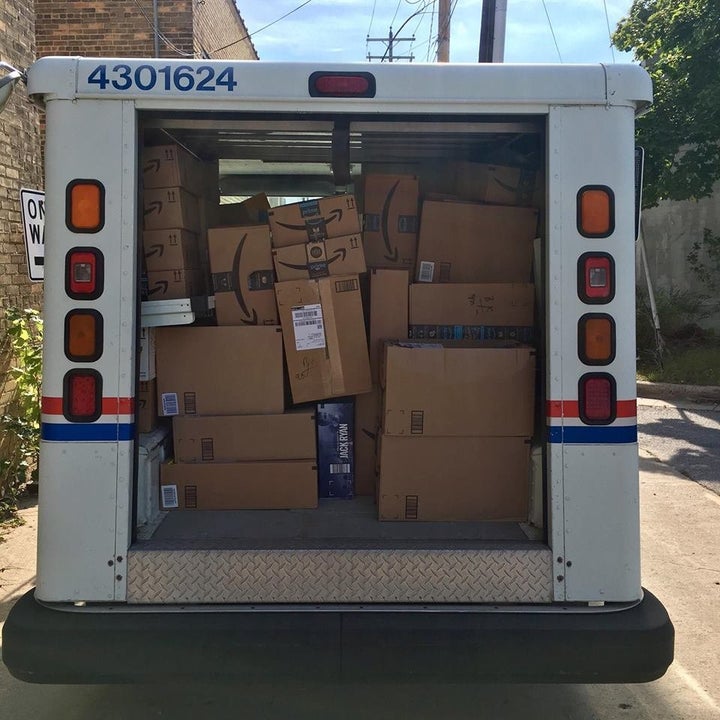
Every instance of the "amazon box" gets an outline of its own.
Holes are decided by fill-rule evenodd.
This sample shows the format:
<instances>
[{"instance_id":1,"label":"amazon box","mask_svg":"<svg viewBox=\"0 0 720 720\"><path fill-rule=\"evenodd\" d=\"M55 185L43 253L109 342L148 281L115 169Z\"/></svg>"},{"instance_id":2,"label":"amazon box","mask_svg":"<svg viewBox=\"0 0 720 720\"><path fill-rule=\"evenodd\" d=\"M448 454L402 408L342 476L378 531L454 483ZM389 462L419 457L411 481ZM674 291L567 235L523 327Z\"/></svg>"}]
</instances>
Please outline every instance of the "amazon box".
<instances>
[{"instance_id":1,"label":"amazon box","mask_svg":"<svg viewBox=\"0 0 720 720\"><path fill-rule=\"evenodd\" d=\"M199 326L174 326L156 328L156 351L159 413L163 416L188 415L235 415L278 414L284 412L284 393L281 331L279 327L265 326L235 326L221 327Z\"/></svg>"},{"instance_id":2,"label":"amazon box","mask_svg":"<svg viewBox=\"0 0 720 720\"><path fill-rule=\"evenodd\" d=\"M540 207L544 204L543 191L539 173L535 170L504 166L469 162L454 162L455 193L459 198L492 204Z\"/></svg>"},{"instance_id":3,"label":"amazon box","mask_svg":"<svg viewBox=\"0 0 720 720\"><path fill-rule=\"evenodd\" d=\"M241 227L212 228L208 230L208 240L212 285L214 290L217 325L278 325L278 316L273 288L274 282L269 230L266 225Z\"/></svg>"},{"instance_id":4,"label":"amazon box","mask_svg":"<svg viewBox=\"0 0 720 720\"><path fill-rule=\"evenodd\" d=\"M317 468L315 460L292 460L201 464L168 462L161 466L161 505L163 510L231 510L254 509L296 509L317 507Z\"/></svg>"},{"instance_id":5,"label":"amazon box","mask_svg":"<svg viewBox=\"0 0 720 720\"><path fill-rule=\"evenodd\" d=\"M143 232L143 246L146 270L152 272L199 267L201 264L199 260L198 235L179 228L149 231Z\"/></svg>"},{"instance_id":6,"label":"amazon box","mask_svg":"<svg viewBox=\"0 0 720 720\"><path fill-rule=\"evenodd\" d=\"M360 496L370 496L375 497L377 480L377 467L376 448L380 423L381 395L379 386L374 385L371 392L355 396L355 441L354 445L355 457L355 495Z\"/></svg>"},{"instance_id":7,"label":"amazon box","mask_svg":"<svg viewBox=\"0 0 720 720\"><path fill-rule=\"evenodd\" d=\"M222 203L215 208L214 221L214 226L247 226L267 224L270 205L266 193L259 193L239 203Z\"/></svg>"},{"instance_id":8,"label":"amazon box","mask_svg":"<svg viewBox=\"0 0 720 720\"><path fill-rule=\"evenodd\" d=\"M199 233L201 229L201 221L199 199L182 187L146 189L143 193L144 230L184 229L194 233Z\"/></svg>"},{"instance_id":9,"label":"amazon box","mask_svg":"<svg viewBox=\"0 0 720 720\"><path fill-rule=\"evenodd\" d=\"M532 341L534 317L534 286L530 284L514 284L418 283L410 286L409 299L410 336L414 339L453 339L464 340L507 339L527 343Z\"/></svg>"},{"instance_id":10,"label":"amazon box","mask_svg":"<svg viewBox=\"0 0 720 720\"><path fill-rule=\"evenodd\" d=\"M350 275L309 280L299 280L276 283L275 288L284 339L285 353L293 402L299 403L357 394L370 391L371 385L367 343L358 275Z\"/></svg>"},{"instance_id":11,"label":"amazon box","mask_svg":"<svg viewBox=\"0 0 720 720\"><path fill-rule=\"evenodd\" d=\"M139 386L137 408L137 430L141 433L148 433L153 431L158 423L157 400L156 380L154 379L146 381L140 381Z\"/></svg>"},{"instance_id":12,"label":"amazon box","mask_svg":"<svg viewBox=\"0 0 720 720\"><path fill-rule=\"evenodd\" d=\"M528 516L530 457L530 442L525 437L425 437L415 438L382 436L380 440L380 473L378 495L378 511L380 520L403 521L467 521L471 522L500 521L523 522Z\"/></svg>"},{"instance_id":13,"label":"amazon box","mask_svg":"<svg viewBox=\"0 0 720 720\"><path fill-rule=\"evenodd\" d=\"M412 437L429 436L533 436L535 384L535 352L532 348L500 343L470 343L458 342L426 343L386 342L382 384L384 392L382 430L385 435Z\"/></svg>"},{"instance_id":14,"label":"amazon box","mask_svg":"<svg viewBox=\"0 0 720 720\"><path fill-rule=\"evenodd\" d=\"M177 269L151 271L147 272L148 289L147 300L163 300L188 298L205 294L205 285L203 277L203 271L199 268L181 268Z\"/></svg>"},{"instance_id":15,"label":"amazon box","mask_svg":"<svg viewBox=\"0 0 720 720\"><path fill-rule=\"evenodd\" d=\"M139 379L144 382L154 379L156 375L156 329L152 327L141 327L140 331L139 370Z\"/></svg>"},{"instance_id":16,"label":"amazon box","mask_svg":"<svg viewBox=\"0 0 720 720\"><path fill-rule=\"evenodd\" d=\"M279 206L268 211L268 218L272 234L272 243L274 248L278 248L310 241L359 234L361 229L354 195L344 194Z\"/></svg>"},{"instance_id":17,"label":"amazon box","mask_svg":"<svg viewBox=\"0 0 720 720\"><path fill-rule=\"evenodd\" d=\"M168 144L159 146L144 148L142 152L142 171L143 185L145 189L158 188L182 187L194 195L202 195L203 175L201 162L182 147L175 144Z\"/></svg>"},{"instance_id":18,"label":"amazon box","mask_svg":"<svg viewBox=\"0 0 720 720\"><path fill-rule=\"evenodd\" d=\"M371 375L374 384L378 384L381 360L385 340L408 339L408 290L409 274L407 270L397 269L373 269L370 273L370 321L369 340Z\"/></svg>"},{"instance_id":19,"label":"amazon box","mask_svg":"<svg viewBox=\"0 0 720 720\"><path fill-rule=\"evenodd\" d=\"M366 269L361 236L357 234L341 237L331 238L277 248L272 251L277 280L282 281L364 273Z\"/></svg>"},{"instance_id":20,"label":"amazon box","mask_svg":"<svg viewBox=\"0 0 720 720\"><path fill-rule=\"evenodd\" d=\"M317 455L315 425L315 411L303 410L281 414L263 415L209 416L174 416L173 421L174 455L176 462L189 463L226 462L270 460L315 459Z\"/></svg>"},{"instance_id":21,"label":"amazon box","mask_svg":"<svg viewBox=\"0 0 720 720\"><path fill-rule=\"evenodd\" d=\"M316 414L318 459L318 481L320 498L351 498L355 495L354 486L355 456L354 449L354 405L353 398L343 398L337 400L318 403Z\"/></svg>"},{"instance_id":22,"label":"amazon box","mask_svg":"<svg viewBox=\"0 0 720 720\"><path fill-rule=\"evenodd\" d=\"M473 203L436 200L430 200L423 203L418 250L417 282L477 283L530 283L534 240L536 232L538 211L534 208L484 205Z\"/></svg>"},{"instance_id":23,"label":"amazon box","mask_svg":"<svg viewBox=\"0 0 720 720\"><path fill-rule=\"evenodd\" d=\"M363 235L367 266L373 268L389 268L414 270L417 250L419 197L418 177L408 175L381 175L372 174L364 176Z\"/></svg>"}]
</instances>

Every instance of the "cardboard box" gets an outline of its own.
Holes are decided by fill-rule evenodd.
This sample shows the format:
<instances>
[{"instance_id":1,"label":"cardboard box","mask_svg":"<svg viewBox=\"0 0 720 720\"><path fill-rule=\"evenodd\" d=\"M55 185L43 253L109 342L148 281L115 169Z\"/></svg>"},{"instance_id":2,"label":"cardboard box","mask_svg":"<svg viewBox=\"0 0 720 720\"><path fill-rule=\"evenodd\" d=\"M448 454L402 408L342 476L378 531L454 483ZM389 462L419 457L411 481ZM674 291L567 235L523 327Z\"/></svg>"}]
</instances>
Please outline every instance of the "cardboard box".
<instances>
[{"instance_id":1,"label":"cardboard box","mask_svg":"<svg viewBox=\"0 0 720 720\"><path fill-rule=\"evenodd\" d=\"M154 379L147 381L140 381L138 391L136 416L137 426L138 433L151 433L157 426L158 422L157 395L156 380Z\"/></svg>"},{"instance_id":2,"label":"cardboard box","mask_svg":"<svg viewBox=\"0 0 720 720\"><path fill-rule=\"evenodd\" d=\"M441 437L403 438L382 436L380 442L380 474L378 498L378 511L380 520L445 521L526 521L528 513L530 444L525 437Z\"/></svg>"},{"instance_id":3,"label":"cardboard box","mask_svg":"<svg viewBox=\"0 0 720 720\"><path fill-rule=\"evenodd\" d=\"M540 175L536 170L461 161L454 163L455 193L459 198L493 204L540 207L544 204L543 189Z\"/></svg>"},{"instance_id":4,"label":"cardboard box","mask_svg":"<svg viewBox=\"0 0 720 720\"><path fill-rule=\"evenodd\" d=\"M143 194L144 230L150 230L173 229L177 228L184 229L197 233L201 231L201 221L199 199L183 188L179 187L164 188L146 189Z\"/></svg>"},{"instance_id":5,"label":"cardboard box","mask_svg":"<svg viewBox=\"0 0 720 720\"><path fill-rule=\"evenodd\" d=\"M201 464L166 463L161 468L161 506L163 510L192 510L293 509L317 507L317 467L314 460L285 460L277 461Z\"/></svg>"},{"instance_id":6,"label":"cardboard box","mask_svg":"<svg viewBox=\"0 0 720 720\"><path fill-rule=\"evenodd\" d=\"M354 449L354 403L352 398L346 398L334 401L318 403L316 413L317 440L318 481L320 498L343 498L348 499L354 497L354 472L355 468Z\"/></svg>"},{"instance_id":7,"label":"cardboard box","mask_svg":"<svg viewBox=\"0 0 720 720\"><path fill-rule=\"evenodd\" d=\"M218 227L225 226L247 226L267 224L270 205L266 193L259 193L239 203L226 203L217 206L214 219L214 225Z\"/></svg>"},{"instance_id":8,"label":"cardboard box","mask_svg":"<svg viewBox=\"0 0 720 720\"><path fill-rule=\"evenodd\" d=\"M361 229L354 195L344 194L279 206L271 209L267 214L272 234L272 246L277 248L315 240L359 234Z\"/></svg>"},{"instance_id":9,"label":"cardboard box","mask_svg":"<svg viewBox=\"0 0 720 720\"><path fill-rule=\"evenodd\" d=\"M364 176L363 213L363 237L365 248L367 267L402 268L414 270L416 257L419 220L419 191L418 178L410 175L381 175L372 174Z\"/></svg>"},{"instance_id":10,"label":"cardboard box","mask_svg":"<svg viewBox=\"0 0 720 720\"><path fill-rule=\"evenodd\" d=\"M504 347L500 344L468 343L386 343L382 383L384 392L383 401L382 428L385 435L409 436L532 436L534 424L535 373L535 350L522 346Z\"/></svg>"},{"instance_id":11,"label":"cardboard box","mask_svg":"<svg viewBox=\"0 0 720 720\"><path fill-rule=\"evenodd\" d=\"M279 327L262 326L208 327L173 326L157 328L156 344L158 377L158 401L160 416L199 415L277 414L284 412L284 394L282 348L282 335Z\"/></svg>"},{"instance_id":12,"label":"cardboard box","mask_svg":"<svg viewBox=\"0 0 720 720\"><path fill-rule=\"evenodd\" d=\"M139 381L144 382L152 380L156 377L156 333L155 328L140 327L140 344Z\"/></svg>"},{"instance_id":13,"label":"cardboard box","mask_svg":"<svg viewBox=\"0 0 720 720\"><path fill-rule=\"evenodd\" d=\"M531 208L507 207L445 201L424 201L422 211L418 250L417 281L422 282L478 283L528 283L531 279L533 243L537 227L537 209Z\"/></svg>"},{"instance_id":14,"label":"cardboard box","mask_svg":"<svg viewBox=\"0 0 720 720\"><path fill-rule=\"evenodd\" d=\"M379 386L375 385L370 393L364 393L355 397L355 495L360 496L370 496L375 497L377 481L377 464L376 449L380 424L381 394Z\"/></svg>"},{"instance_id":15,"label":"cardboard box","mask_svg":"<svg viewBox=\"0 0 720 720\"><path fill-rule=\"evenodd\" d=\"M202 277L202 270L198 268L173 269L147 272L147 300L162 300L188 298L205 294L205 284Z\"/></svg>"},{"instance_id":16,"label":"cardboard box","mask_svg":"<svg viewBox=\"0 0 720 720\"><path fill-rule=\"evenodd\" d=\"M378 384L382 354L385 340L404 339L408 338L408 317L409 313L408 300L409 272L405 270L373 269L370 273L370 322L369 341L371 376L374 384Z\"/></svg>"},{"instance_id":17,"label":"cardboard box","mask_svg":"<svg viewBox=\"0 0 720 720\"><path fill-rule=\"evenodd\" d=\"M322 277L365 273L366 269L361 236L358 234L315 241L273 249L272 254L278 282L299 279L313 279Z\"/></svg>"},{"instance_id":18,"label":"cardboard box","mask_svg":"<svg viewBox=\"0 0 720 720\"><path fill-rule=\"evenodd\" d=\"M371 386L368 352L358 276L352 275L312 280L300 280L277 283L275 287L281 324L283 329L285 352L293 401L299 403L357 394L369 391Z\"/></svg>"},{"instance_id":19,"label":"cardboard box","mask_svg":"<svg viewBox=\"0 0 720 720\"><path fill-rule=\"evenodd\" d=\"M168 144L159 146L144 148L142 152L142 169L143 185L145 189L159 188L182 187L194 195L201 195L203 182L202 165L200 161L183 148L175 144Z\"/></svg>"},{"instance_id":20,"label":"cardboard box","mask_svg":"<svg viewBox=\"0 0 720 720\"><path fill-rule=\"evenodd\" d=\"M266 460L316 459L317 454L315 426L315 411L304 410L275 415L199 416L177 416L173 418L174 457L177 462L184 463L253 461Z\"/></svg>"},{"instance_id":21,"label":"cardboard box","mask_svg":"<svg viewBox=\"0 0 720 720\"><path fill-rule=\"evenodd\" d=\"M213 228L208 230L208 240L212 283L215 295L216 316L218 325L278 325L278 315L273 287L274 283L269 228L265 225L258 226Z\"/></svg>"},{"instance_id":22,"label":"cardboard box","mask_svg":"<svg viewBox=\"0 0 720 720\"><path fill-rule=\"evenodd\" d=\"M196 234L180 228L171 229L147 231L143 231L143 246L145 265L148 272L200 267L198 238Z\"/></svg>"}]
</instances>

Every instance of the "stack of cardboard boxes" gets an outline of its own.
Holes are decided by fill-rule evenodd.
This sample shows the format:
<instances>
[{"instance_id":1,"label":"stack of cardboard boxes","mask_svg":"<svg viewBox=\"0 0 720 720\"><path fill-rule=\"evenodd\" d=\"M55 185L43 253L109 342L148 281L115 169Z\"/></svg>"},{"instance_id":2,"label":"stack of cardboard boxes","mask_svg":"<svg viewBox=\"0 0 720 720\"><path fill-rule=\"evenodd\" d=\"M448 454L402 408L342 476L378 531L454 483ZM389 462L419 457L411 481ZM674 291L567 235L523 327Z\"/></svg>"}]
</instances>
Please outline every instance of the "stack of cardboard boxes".
<instances>
[{"instance_id":1,"label":"stack of cardboard boxes","mask_svg":"<svg viewBox=\"0 0 720 720\"><path fill-rule=\"evenodd\" d=\"M535 382L533 341L534 309L532 258L538 210L508 201L527 202L528 193L497 198L497 169L460 163L441 195L421 192L422 177L367 173L358 188L363 210L359 214L355 196L344 194L270 208L264 194L231 209L207 233L209 270L215 301L216 323L157 329L157 414L172 418L174 459L162 467L162 508L315 508L319 497L375 496L382 520L521 520L527 515L529 439L533 434ZM190 268L190 244L177 256ZM503 169L501 188L512 179ZM185 167L177 155L174 170Z\"/></svg>"}]
</instances>

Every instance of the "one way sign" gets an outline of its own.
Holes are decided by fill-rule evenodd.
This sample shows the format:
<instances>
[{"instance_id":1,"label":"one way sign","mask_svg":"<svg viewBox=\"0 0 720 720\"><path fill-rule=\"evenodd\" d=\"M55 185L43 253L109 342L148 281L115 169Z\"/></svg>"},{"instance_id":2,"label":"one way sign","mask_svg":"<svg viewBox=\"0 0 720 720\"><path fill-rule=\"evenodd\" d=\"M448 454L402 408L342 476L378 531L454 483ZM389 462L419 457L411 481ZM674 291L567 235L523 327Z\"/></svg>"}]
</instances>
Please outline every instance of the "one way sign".
<instances>
[{"instance_id":1,"label":"one way sign","mask_svg":"<svg viewBox=\"0 0 720 720\"><path fill-rule=\"evenodd\" d=\"M21 189L20 194L25 243L28 263L28 271L30 280L40 282L44 280L44 251L45 209L45 193L39 190Z\"/></svg>"}]
</instances>

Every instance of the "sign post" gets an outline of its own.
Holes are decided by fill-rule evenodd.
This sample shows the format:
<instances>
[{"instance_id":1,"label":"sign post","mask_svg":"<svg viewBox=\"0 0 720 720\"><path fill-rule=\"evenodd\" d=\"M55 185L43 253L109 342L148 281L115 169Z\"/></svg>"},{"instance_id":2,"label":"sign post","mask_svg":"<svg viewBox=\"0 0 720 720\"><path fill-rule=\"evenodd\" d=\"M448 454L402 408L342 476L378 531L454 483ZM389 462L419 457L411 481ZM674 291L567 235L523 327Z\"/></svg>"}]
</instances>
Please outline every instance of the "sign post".
<instances>
[{"instance_id":1,"label":"sign post","mask_svg":"<svg viewBox=\"0 0 720 720\"><path fill-rule=\"evenodd\" d=\"M25 243L28 267L29 279L34 282L42 282L44 278L44 241L45 219L45 193L39 190L21 189L20 194Z\"/></svg>"}]
</instances>

